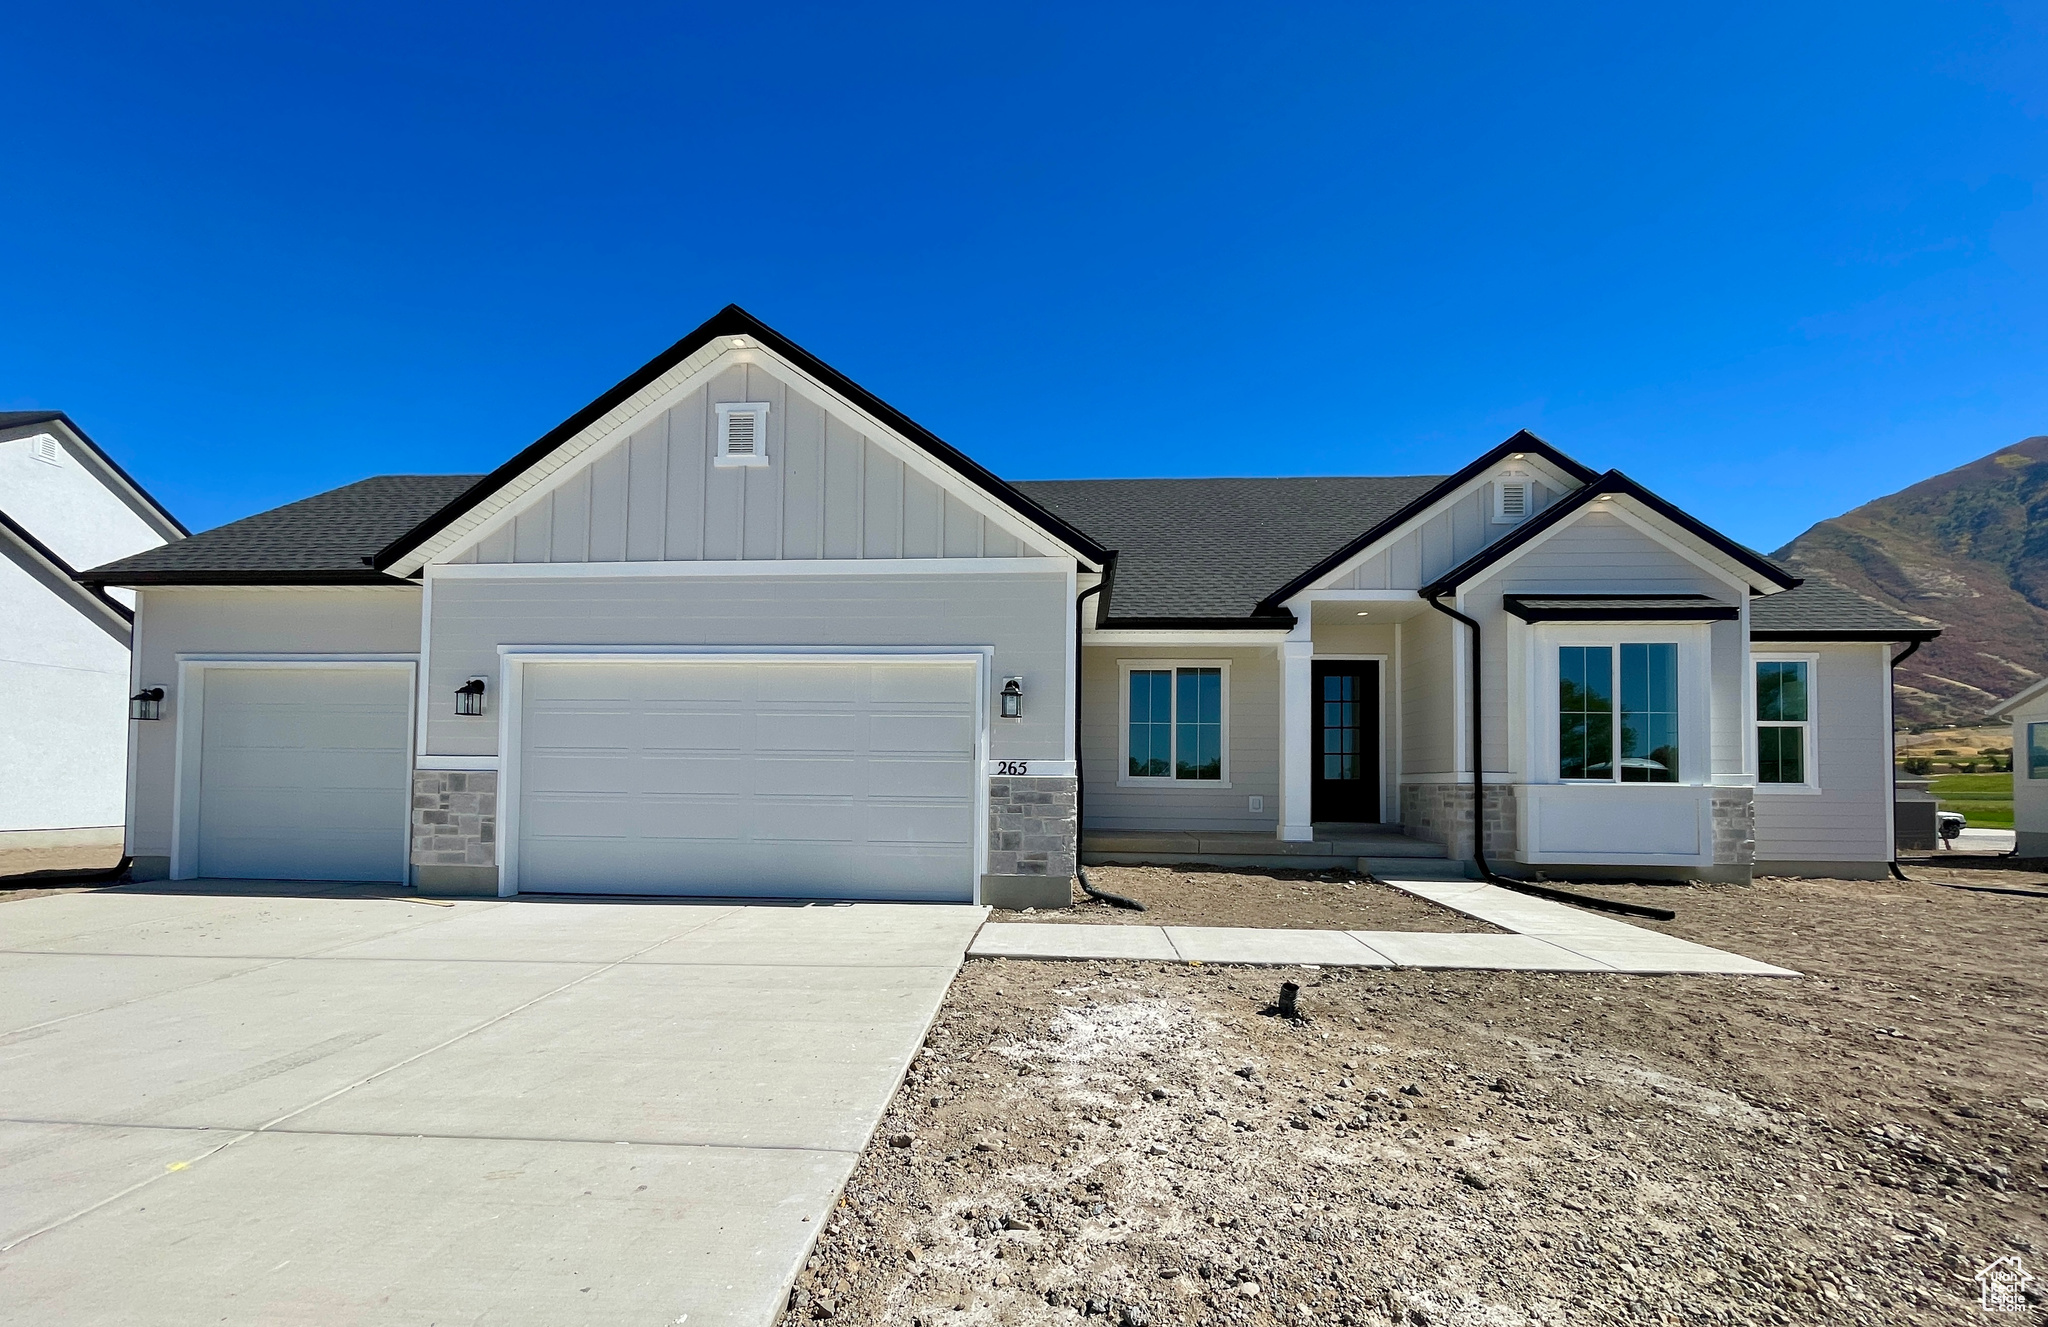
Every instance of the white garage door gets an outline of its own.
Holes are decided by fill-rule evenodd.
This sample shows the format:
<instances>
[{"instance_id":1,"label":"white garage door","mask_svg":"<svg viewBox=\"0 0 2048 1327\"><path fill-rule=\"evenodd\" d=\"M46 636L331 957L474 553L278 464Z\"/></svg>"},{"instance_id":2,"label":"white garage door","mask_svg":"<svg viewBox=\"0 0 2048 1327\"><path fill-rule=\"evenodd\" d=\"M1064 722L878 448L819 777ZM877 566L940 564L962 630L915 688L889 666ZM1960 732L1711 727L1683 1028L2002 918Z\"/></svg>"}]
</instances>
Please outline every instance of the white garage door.
<instances>
[{"instance_id":1,"label":"white garage door","mask_svg":"<svg viewBox=\"0 0 2048 1327\"><path fill-rule=\"evenodd\" d=\"M409 723L410 671L402 668L208 668L204 684L197 870L204 877L403 881L406 877L410 796Z\"/></svg>"},{"instance_id":2,"label":"white garage door","mask_svg":"<svg viewBox=\"0 0 2048 1327\"><path fill-rule=\"evenodd\" d=\"M971 899L974 882L976 672L969 664L921 662L789 663L667 662L652 663L529 663L524 669L518 801L517 886L521 892L644 892L728 896Z\"/></svg>"}]
</instances>

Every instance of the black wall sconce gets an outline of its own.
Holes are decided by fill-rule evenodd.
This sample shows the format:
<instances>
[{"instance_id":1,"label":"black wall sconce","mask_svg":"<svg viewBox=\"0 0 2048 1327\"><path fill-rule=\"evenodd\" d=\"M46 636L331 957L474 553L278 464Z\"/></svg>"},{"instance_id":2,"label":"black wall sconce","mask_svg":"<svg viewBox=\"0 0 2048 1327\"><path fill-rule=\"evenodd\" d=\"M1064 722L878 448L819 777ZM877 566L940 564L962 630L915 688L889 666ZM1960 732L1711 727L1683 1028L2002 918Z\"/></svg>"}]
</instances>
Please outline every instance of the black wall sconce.
<instances>
[{"instance_id":1,"label":"black wall sconce","mask_svg":"<svg viewBox=\"0 0 2048 1327\"><path fill-rule=\"evenodd\" d=\"M487 683L485 679L473 677L456 690L456 715L470 717L481 716L484 712L484 702Z\"/></svg>"},{"instance_id":2,"label":"black wall sconce","mask_svg":"<svg viewBox=\"0 0 2048 1327\"><path fill-rule=\"evenodd\" d=\"M129 717L134 720L159 720L162 716L162 704L166 693L162 687L153 687L142 690L130 698Z\"/></svg>"},{"instance_id":3,"label":"black wall sconce","mask_svg":"<svg viewBox=\"0 0 2048 1327\"><path fill-rule=\"evenodd\" d=\"M1005 679L999 694L999 711L1002 718L1020 718L1023 689L1021 677L1013 676Z\"/></svg>"}]
</instances>

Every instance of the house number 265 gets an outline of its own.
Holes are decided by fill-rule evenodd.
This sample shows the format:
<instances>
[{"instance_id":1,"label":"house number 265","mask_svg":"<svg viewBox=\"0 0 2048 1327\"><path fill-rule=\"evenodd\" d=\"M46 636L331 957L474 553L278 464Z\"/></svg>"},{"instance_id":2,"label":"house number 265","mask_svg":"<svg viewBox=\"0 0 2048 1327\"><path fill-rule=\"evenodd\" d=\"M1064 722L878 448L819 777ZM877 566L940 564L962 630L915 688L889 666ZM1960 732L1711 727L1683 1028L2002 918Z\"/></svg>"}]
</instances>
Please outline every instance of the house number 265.
<instances>
[{"instance_id":1,"label":"house number 265","mask_svg":"<svg viewBox=\"0 0 2048 1327\"><path fill-rule=\"evenodd\" d=\"M998 766L997 773L1003 775L1024 776L1029 774L1028 761L1018 760L1002 760L997 762Z\"/></svg>"}]
</instances>

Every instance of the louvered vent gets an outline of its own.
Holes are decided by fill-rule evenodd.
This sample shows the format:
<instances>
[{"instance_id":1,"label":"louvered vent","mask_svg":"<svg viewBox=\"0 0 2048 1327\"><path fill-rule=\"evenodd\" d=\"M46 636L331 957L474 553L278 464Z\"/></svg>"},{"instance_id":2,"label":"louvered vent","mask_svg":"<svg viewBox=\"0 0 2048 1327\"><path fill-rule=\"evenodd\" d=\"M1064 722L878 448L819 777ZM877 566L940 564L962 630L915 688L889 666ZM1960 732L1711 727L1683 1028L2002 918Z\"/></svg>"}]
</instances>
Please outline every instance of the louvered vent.
<instances>
[{"instance_id":1,"label":"louvered vent","mask_svg":"<svg viewBox=\"0 0 2048 1327\"><path fill-rule=\"evenodd\" d=\"M1520 520L1527 514L1528 488L1524 482L1502 483L1500 495L1500 513L1503 520Z\"/></svg>"},{"instance_id":2,"label":"louvered vent","mask_svg":"<svg viewBox=\"0 0 2048 1327\"><path fill-rule=\"evenodd\" d=\"M59 443L54 436L45 434L34 437L30 442L31 454L35 459L54 465L61 463L61 452Z\"/></svg>"},{"instance_id":3,"label":"louvered vent","mask_svg":"<svg viewBox=\"0 0 2048 1327\"><path fill-rule=\"evenodd\" d=\"M767 450L766 419L769 408L766 403L719 403L716 407L718 418L718 430L715 463L724 466L758 466L768 464Z\"/></svg>"}]
</instances>

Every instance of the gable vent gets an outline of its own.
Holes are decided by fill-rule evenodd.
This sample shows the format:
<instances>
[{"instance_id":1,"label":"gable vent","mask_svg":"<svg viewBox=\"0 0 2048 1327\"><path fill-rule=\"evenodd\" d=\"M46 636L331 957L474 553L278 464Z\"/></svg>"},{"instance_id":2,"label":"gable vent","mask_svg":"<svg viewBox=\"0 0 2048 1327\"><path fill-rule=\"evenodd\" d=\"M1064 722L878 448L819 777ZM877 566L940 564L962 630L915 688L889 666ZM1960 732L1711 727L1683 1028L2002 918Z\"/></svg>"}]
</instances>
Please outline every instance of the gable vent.
<instances>
[{"instance_id":1,"label":"gable vent","mask_svg":"<svg viewBox=\"0 0 2048 1327\"><path fill-rule=\"evenodd\" d=\"M54 465L61 464L62 454L60 445L54 436L47 434L41 434L30 439L30 454L37 460Z\"/></svg>"},{"instance_id":2,"label":"gable vent","mask_svg":"<svg viewBox=\"0 0 2048 1327\"><path fill-rule=\"evenodd\" d=\"M719 465L734 466L766 465L768 459L766 453L766 419L769 409L768 403L743 403L717 403L718 424L717 447L714 462Z\"/></svg>"},{"instance_id":3,"label":"gable vent","mask_svg":"<svg viewBox=\"0 0 2048 1327\"><path fill-rule=\"evenodd\" d=\"M1530 514L1533 503L1532 481L1525 473L1509 472L1496 479L1494 486L1494 503L1493 520L1497 523L1514 523L1522 521Z\"/></svg>"}]
</instances>

